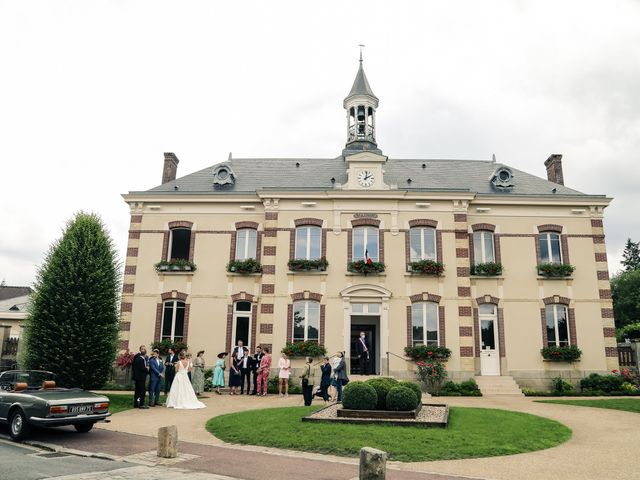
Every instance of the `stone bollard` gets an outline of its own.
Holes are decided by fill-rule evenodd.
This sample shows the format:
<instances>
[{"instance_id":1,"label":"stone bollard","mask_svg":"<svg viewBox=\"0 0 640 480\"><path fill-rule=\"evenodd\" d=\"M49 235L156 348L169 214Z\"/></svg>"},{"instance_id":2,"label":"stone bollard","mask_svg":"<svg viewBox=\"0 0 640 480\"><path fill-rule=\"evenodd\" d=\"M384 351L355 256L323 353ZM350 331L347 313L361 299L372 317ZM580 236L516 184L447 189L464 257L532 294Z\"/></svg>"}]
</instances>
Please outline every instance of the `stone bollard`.
<instances>
[{"instance_id":1,"label":"stone bollard","mask_svg":"<svg viewBox=\"0 0 640 480\"><path fill-rule=\"evenodd\" d=\"M372 448L365 447L360 450L359 480L384 480L386 477L386 462L387 456L386 452Z\"/></svg>"},{"instance_id":2,"label":"stone bollard","mask_svg":"<svg viewBox=\"0 0 640 480\"><path fill-rule=\"evenodd\" d=\"M177 443L178 435L177 426L173 425L172 426L160 427L158 430L158 443L157 456L164 458L177 458Z\"/></svg>"}]
</instances>

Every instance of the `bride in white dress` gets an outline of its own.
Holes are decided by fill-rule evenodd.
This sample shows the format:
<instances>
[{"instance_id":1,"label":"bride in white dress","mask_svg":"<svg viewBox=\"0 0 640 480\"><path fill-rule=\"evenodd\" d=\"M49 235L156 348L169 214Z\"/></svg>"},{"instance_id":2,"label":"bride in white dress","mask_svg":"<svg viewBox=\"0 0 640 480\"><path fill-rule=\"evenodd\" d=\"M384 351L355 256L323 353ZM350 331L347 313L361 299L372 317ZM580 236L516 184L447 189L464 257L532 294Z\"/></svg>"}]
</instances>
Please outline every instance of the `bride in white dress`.
<instances>
[{"instance_id":1,"label":"bride in white dress","mask_svg":"<svg viewBox=\"0 0 640 480\"><path fill-rule=\"evenodd\" d=\"M185 358L185 352L179 354L179 361L176 365L176 373L169 393L167 397L166 408L185 409L197 409L207 407L204 403L198 401L188 376L189 367L189 363Z\"/></svg>"}]
</instances>

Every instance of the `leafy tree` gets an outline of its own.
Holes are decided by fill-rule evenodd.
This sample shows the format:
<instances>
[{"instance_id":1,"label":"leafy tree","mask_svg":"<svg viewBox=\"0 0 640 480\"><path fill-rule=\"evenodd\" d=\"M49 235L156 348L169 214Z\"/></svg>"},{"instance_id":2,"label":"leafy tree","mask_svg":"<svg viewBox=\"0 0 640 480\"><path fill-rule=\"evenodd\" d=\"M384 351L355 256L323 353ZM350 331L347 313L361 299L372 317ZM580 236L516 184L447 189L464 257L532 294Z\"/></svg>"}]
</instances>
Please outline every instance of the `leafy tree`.
<instances>
[{"instance_id":1,"label":"leafy tree","mask_svg":"<svg viewBox=\"0 0 640 480\"><path fill-rule=\"evenodd\" d=\"M611 287L616 328L620 328L632 323L640 322L640 269L618 273L611 280Z\"/></svg>"},{"instance_id":2,"label":"leafy tree","mask_svg":"<svg viewBox=\"0 0 640 480\"><path fill-rule=\"evenodd\" d=\"M627 272L640 269L640 242L634 242L628 237L623 254L623 259L620 263L624 266L624 270Z\"/></svg>"},{"instance_id":3,"label":"leafy tree","mask_svg":"<svg viewBox=\"0 0 640 480\"><path fill-rule=\"evenodd\" d=\"M79 212L67 224L61 237L52 244L37 275L26 325L25 350L23 360L27 368L49 370L58 374L58 382L64 386L75 386L87 389L100 387L108 378L116 355L119 317L119 265L114 244L98 215Z\"/></svg>"}]
</instances>

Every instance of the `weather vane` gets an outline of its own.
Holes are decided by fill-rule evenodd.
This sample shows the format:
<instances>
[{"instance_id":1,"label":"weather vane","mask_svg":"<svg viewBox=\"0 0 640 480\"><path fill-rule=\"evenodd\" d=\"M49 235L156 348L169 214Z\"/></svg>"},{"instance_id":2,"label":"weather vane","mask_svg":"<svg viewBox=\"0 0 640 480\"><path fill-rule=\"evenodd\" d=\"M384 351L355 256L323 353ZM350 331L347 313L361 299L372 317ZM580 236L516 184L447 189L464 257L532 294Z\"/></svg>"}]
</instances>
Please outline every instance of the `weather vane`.
<instances>
[{"instance_id":1,"label":"weather vane","mask_svg":"<svg viewBox=\"0 0 640 480\"><path fill-rule=\"evenodd\" d=\"M360 50L360 58L359 60L362 64L363 59L362 54L362 50L364 46L365 48L365 45L363 44L359 44Z\"/></svg>"}]
</instances>

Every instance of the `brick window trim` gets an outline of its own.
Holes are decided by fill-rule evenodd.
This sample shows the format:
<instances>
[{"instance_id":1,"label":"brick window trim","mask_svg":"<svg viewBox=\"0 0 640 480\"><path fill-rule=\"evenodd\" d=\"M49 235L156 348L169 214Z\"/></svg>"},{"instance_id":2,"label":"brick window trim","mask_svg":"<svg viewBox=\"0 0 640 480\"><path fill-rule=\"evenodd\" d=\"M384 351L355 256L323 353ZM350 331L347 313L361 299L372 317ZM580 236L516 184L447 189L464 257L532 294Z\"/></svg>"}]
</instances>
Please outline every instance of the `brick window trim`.
<instances>
[{"instance_id":1,"label":"brick window trim","mask_svg":"<svg viewBox=\"0 0 640 480\"><path fill-rule=\"evenodd\" d=\"M422 219L413 219L408 222L410 228L424 226L435 228L436 228L438 224L438 220L420 218Z\"/></svg>"},{"instance_id":2,"label":"brick window trim","mask_svg":"<svg viewBox=\"0 0 640 480\"><path fill-rule=\"evenodd\" d=\"M235 226L236 230L243 229L252 229L257 230L259 225L257 222L251 221L240 221L235 223Z\"/></svg>"},{"instance_id":3,"label":"brick window trim","mask_svg":"<svg viewBox=\"0 0 640 480\"><path fill-rule=\"evenodd\" d=\"M239 301L245 301L253 303L257 302L257 298L255 296L248 293L244 291L241 291L241 292L231 295L231 299L233 303L235 303Z\"/></svg>"},{"instance_id":4,"label":"brick window trim","mask_svg":"<svg viewBox=\"0 0 640 480\"><path fill-rule=\"evenodd\" d=\"M568 315L569 339L569 345L577 345L577 337L575 317L575 309L567 307ZM540 308L541 318L542 335L543 343L543 347L547 347L548 341L546 323L546 308Z\"/></svg>"},{"instance_id":5,"label":"brick window trim","mask_svg":"<svg viewBox=\"0 0 640 480\"><path fill-rule=\"evenodd\" d=\"M156 319L154 333L154 341L161 341L161 332L163 316L164 306L164 298L163 301L157 304L156 313ZM188 331L190 316L190 304L185 304L185 311L183 331L183 340L186 344L188 341Z\"/></svg>"},{"instance_id":6,"label":"brick window trim","mask_svg":"<svg viewBox=\"0 0 640 480\"><path fill-rule=\"evenodd\" d=\"M371 218L357 218L351 220L352 227L365 226L370 226L379 227L381 223L379 219Z\"/></svg>"},{"instance_id":7,"label":"brick window trim","mask_svg":"<svg viewBox=\"0 0 640 480\"><path fill-rule=\"evenodd\" d=\"M482 295L484 296L477 297L475 300L478 305L485 304L490 304L499 305L500 299L497 297L490 295Z\"/></svg>"},{"instance_id":8,"label":"brick window trim","mask_svg":"<svg viewBox=\"0 0 640 480\"><path fill-rule=\"evenodd\" d=\"M292 301L297 301L310 300L320 302L322 298L322 294L311 292L307 290L306 291L293 293L291 296Z\"/></svg>"},{"instance_id":9,"label":"brick window trim","mask_svg":"<svg viewBox=\"0 0 640 480\"><path fill-rule=\"evenodd\" d=\"M499 354L500 358L506 357L506 346L504 328L504 312L503 308L497 308L497 326ZM473 308L473 312L474 326L473 325L474 337L475 357L480 357L481 348L480 343L479 310L478 308ZM485 303L494 303L492 302L482 302ZM495 305L497 305L496 301Z\"/></svg>"},{"instance_id":10,"label":"brick window trim","mask_svg":"<svg viewBox=\"0 0 640 480\"><path fill-rule=\"evenodd\" d=\"M408 230L404 230L405 240L405 266L408 271L409 262L411 262L411 250L410 229ZM436 229L435 233L436 247L436 261L441 262L443 261L442 242L442 230Z\"/></svg>"},{"instance_id":11,"label":"brick window trim","mask_svg":"<svg viewBox=\"0 0 640 480\"><path fill-rule=\"evenodd\" d=\"M538 225L537 228L539 233L553 232L558 233L562 233L563 229L563 225L551 224L545 224L541 225Z\"/></svg>"},{"instance_id":12,"label":"brick window trim","mask_svg":"<svg viewBox=\"0 0 640 480\"><path fill-rule=\"evenodd\" d=\"M237 230L230 232L230 250L229 261L235 261L236 253ZM257 231L256 248L256 261L260 262L262 257L262 238L265 233L264 231ZM256 227L241 227L246 228L257 230L257 226L258 224L254 222L239 222L235 224L237 225L241 223L250 223L255 225Z\"/></svg>"},{"instance_id":13,"label":"brick window trim","mask_svg":"<svg viewBox=\"0 0 640 480\"><path fill-rule=\"evenodd\" d=\"M238 300L233 300L233 302L227 306L226 346L226 351L230 352L232 347L233 322L234 304L238 301L251 301L253 302L251 306L251 327L249 343L252 348L256 345L257 322L258 308L257 304L251 300L247 300L246 298L238 298ZM242 291L241 293L236 295L248 295L253 299L254 297Z\"/></svg>"},{"instance_id":14,"label":"brick window trim","mask_svg":"<svg viewBox=\"0 0 640 480\"><path fill-rule=\"evenodd\" d=\"M166 292L165 292L161 294L161 299L163 302L169 300L171 300L186 301L188 294L174 290Z\"/></svg>"},{"instance_id":15,"label":"brick window trim","mask_svg":"<svg viewBox=\"0 0 640 480\"><path fill-rule=\"evenodd\" d=\"M170 230L176 228L192 229L193 225L193 222L181 220L176 220L178 221L174 221L168 222L168 227Z\"/></svg>"},{"instance_id":16,"label":"brick window trim","mask_svg":"<svg viewBox=\"0 0 640 480\"><path fill-rule=\"evenodd\" d=\"M304 226L315 226L322 227L324 221L321 219L316 218L312 218L308 217L310 218L305 218L295 219L294 221L295 227Z\"/></svg>"},{"instance_id":17,"label":"brick window trim","mask_svg":"<svg viewBox=\"0 0 640 480\"><path fill-rule=\"evenodd\" d=\"M440 303L442 297L439 295L433 294L426 292L422 292L417 294L409 296L411 303L423 302L427 301L429 302Z\"/></svg>"},{"instance_id":18,"label":"brick window trim","mask_svg":"<svg viewBox=\"0 0 640 480\"><path fill-rule=\"evenodd\" d=\"M445 306L438 306L438 334L439 338L438 345L444 347L446 346L445 325L446 327L445 310ZM412 306L407 306L406 309L407 331L407 346L412 348L413 344L413 336L412 313Z\"/></svg>"},{"instance_id":19,"label":"brick window trim","mask_svg":"<svg viewBox=\"0 0 640 480\"><path fill-rule=\"evenodd\" d=\"M385 236L384 234L390 230L384 229L378 229L378 261L384 264L385 252L385 245L384 240ZM353 229L347 229L347 259L350 263L353 259ZM441 249L439 237L437 237L437 248ZM363 219L354 219L357 220L371 220L370 219ZM323 250L326 243L327 242L323 242ZM376 226L374 225L364 225L367 226ZM323 241L325 238L323 236ZM323 231L324 234L324 228Z\"/></svg>"},{"instance_id":20,"label":"brick window trim","mask_svg":"<svg viewBox=\"0 0 640 480\"><path fill-rule=\"evenodd\" d=\"M570 299L566 297L562 296L554 295L555 296L546 297L542 299L543 302L546 307L546 305L555 304L561 304L567 306L569 306L570 302Z\"/></svg>"},{"instance_id":21,"label":"brick window trim","mask_svg":"<svg viewBox=\"0 0 640 480\"><path fill-rule=\"evenodd\" d=\"M496 226L492 224L484 223L480 223L471 225L472 232L479 231L486 231L495 232Z\"/></svg>"},{"instance_id":22,"label":"brick window trim","mask_svg":"<svg viewBox=\"0 0 640 480\"><path fill-rule=\"evenodd\" d=\"M287 343L292 343L293 339L293 320L294 304L290 303L287 307L287 331L286 338ZM319 333L319 337L318 341L320 345L324 345L325 339L326 308L326 305L322 304L320 306L320 318Z\"/></svg>"},{"instance_id":23,"label":"brick window trim","mask_svg":"<svg viewBox=\"0 0 640 480\"><path fill-rule=\"evenodd\" d=\"M169 253L168 249L170 240L171 230L176 229L187 229L191 230L189 253L189 261L193 262L195 249L196 231L192 229L193 222L183 221L174 221L169 223L169 230L164 231L163 245L162 250L162 260L169 260Z\"/></svg>"},{"instance_id":24,"label":"brick window trim","mask_svg":"<svg viewBox=\"0 0 640 480\"><path fill-rule=\"evenodd\" d=\"M295 260L296 234L296 229L289 229L290 233L289 250L289 260ZM326 258L327 246L327 228L321 228L321 258ZM302 220L317 220L321 223L319 225L307 223L296 224L296 227L300 226L300 227L312 225L322 227L322 220L316 219L299 219Z\"/></svg>"}]
</instances>

